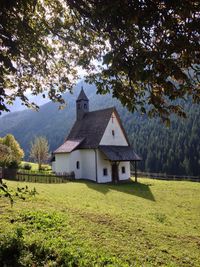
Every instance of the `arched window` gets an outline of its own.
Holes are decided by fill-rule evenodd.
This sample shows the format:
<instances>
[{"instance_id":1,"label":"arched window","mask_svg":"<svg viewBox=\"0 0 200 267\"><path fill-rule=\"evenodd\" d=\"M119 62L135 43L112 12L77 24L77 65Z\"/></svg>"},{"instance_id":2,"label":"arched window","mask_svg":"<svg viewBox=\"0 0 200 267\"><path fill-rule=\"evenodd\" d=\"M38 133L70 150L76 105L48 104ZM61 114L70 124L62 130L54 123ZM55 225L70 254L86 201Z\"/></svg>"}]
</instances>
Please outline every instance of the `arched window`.
<instances>
[{"instance_id":1,"label":"arched window","mask_svg":"<svg viewBox=\"0 0 200 267\"><path fill-rule=\"evenodd\" d=\"M78 103L78 109L82 108L81 107L80 103Z\"/></svg>"},{"instance_id":2,"label":"arched window","mask_svg":"<svg viewBox=\"0 0 200 267\"><path fill-rule=\"evenodd\" d=\"M76 163L76 168L79 169L80 169L80 162L78 160Z\"/></svg>"},{"instance_id":3,"label":"arched window","mask_svg":"<svg viewBox=\"0 0 200 267\"><path fill-rule=\"evenodd\" d=\"M84 109L87 109L87 104L84 104Z\"/></svg>"},{"instance_id":4,"label":"arched window","mask_svg":"<svg viewBox=\"0 0 200 267\"><path fill-rule=\"evenodd\" d=\"M113 129L112 131L112 135L114 138L115 134L115 131Z\"/></svg>"}]
</instances>

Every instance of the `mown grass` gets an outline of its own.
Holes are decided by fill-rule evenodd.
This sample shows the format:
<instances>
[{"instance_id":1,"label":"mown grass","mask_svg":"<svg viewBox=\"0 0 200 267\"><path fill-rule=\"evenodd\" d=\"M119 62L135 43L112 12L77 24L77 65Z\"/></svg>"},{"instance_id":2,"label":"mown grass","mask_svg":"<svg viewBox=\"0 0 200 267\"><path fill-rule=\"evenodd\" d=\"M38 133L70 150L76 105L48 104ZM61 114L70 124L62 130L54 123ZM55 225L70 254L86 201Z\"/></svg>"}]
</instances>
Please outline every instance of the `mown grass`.
<instances>
[{"instance_id":1,"label":"mown grass","mask_svg":"<svg viewBox=\"0 0 200 267\"><path fill-rule=\"evenodd\" d=\"M11 182L6 183L13 188L26 185L31 189L35 188L38 193L34 196L27 196L25 201L17 198L13 208L10 207L9 201L3 198L0 199L0 231L1 235L0 248L0 259L5 262L5 254L14 250L14 258L10 266L144 266L200 266L200 184L191 182L162 181L146 179L139 179L139 183L133 183L117 185L99 185L88 182L72 182L65 184L34 184ZM15 244L14 249L11 243Z\"/></svg>"},{"instance_id":2,"label":"mown grass","mask_svg":"<svg viewBox=\"0 0 200 267\"><path fill-rule=\"evenodd\" d=\"M38 171L38 164L36 163L23 161L21 162L21 166L23 169L24 165L26 165L27 164L31 166L31 171ZM42 164L42 168L46 170L47 171L52 171L51 166L48 164Z\"/></svg>"}]
</instances>

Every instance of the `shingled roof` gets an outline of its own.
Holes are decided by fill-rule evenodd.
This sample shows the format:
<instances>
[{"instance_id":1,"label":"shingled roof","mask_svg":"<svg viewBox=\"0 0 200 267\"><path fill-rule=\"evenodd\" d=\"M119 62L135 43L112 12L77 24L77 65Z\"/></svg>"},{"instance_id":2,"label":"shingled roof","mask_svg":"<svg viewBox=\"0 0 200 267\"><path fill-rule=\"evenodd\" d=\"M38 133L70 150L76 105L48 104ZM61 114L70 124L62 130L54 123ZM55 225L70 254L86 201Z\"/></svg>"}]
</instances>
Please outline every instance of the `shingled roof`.
<instances>
[{"instance_id":1,"label":"shingled roof","mask_svg":"<svg viewBox=\"0 0 200 267\"><path fill-rule=\"evenodd\" d=\"M75 122L64 144L59 147L53 154L60 153L67 153L71 152L76 149L84 149L82 148L92 149L99 148L105 155L109 160L116 161L128 161L133 160L138 161L142 159L133 151L130 145L124 129L121 123L118 113L114 107L85 113L82 119ZM121 128L127 141L128 146L100 146L100 142L113 112L114 112Z\"/></svg>"},{"instance_id":2,"label":"shingled roof","mask_svg":"<svg viewBox=\"0 0 200 267\"><path fill-rule=\"evenodd\" d=\"M81 141L82 143L84 139L78 139L74 140L67 140L58 148L54 151L55 154L62 153L67 153L71 152L81 144Z\"/></svg>"},{"instance_id":3,"label":"shingled roof","mask_svg":"<svg viewBox=\"0 0 200 267\"><path fill-rule=\"evenodd\" d=\"M73 126L67 138L67 140L83 139L84 138L83 142L80 144L79 148L96 148L98 147L106 128L113 111L115 111L115 107L111 107L106 109L89 112L83 115L85 116L80 120L77 120Z\"/></svg>"},{"instance_id":4,"label":"shingled roof","mask_svg":"<svg viewBox=\"0 0 200 267\"><path fill-rule=\"evenodd\" d=\"M141 158L133 151L132 147L128 146L105 146L101 145L103 146L99 146L100 151L102 151L107 158L112 161L141 161Z\"/></svg>"}]
</instances>

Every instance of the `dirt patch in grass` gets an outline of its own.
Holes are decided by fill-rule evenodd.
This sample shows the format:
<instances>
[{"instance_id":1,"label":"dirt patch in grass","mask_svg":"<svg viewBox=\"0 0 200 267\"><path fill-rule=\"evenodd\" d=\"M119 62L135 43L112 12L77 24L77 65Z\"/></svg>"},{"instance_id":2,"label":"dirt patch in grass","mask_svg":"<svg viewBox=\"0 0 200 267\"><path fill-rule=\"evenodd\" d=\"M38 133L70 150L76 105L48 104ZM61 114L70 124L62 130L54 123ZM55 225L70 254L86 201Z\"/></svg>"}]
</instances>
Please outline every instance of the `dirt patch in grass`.
<instances>
[{"instance_id":1,"label":"dirt patch in grass","mask_svg":"<svg viewBox=\"0 0 200 267\"><path fill-rule=\"evenodd\" d=\"M77 216L79 216L84 219L90 222L91 222L103 225L112 226L116 225L116 220L113 218L108 214L101 214L89 212L84 212L80 210L74 209L70 209L71 212Z\"/></svg>"},{"instance_id":2,"label":"dirt patch in grass","mask_svg":"<svg viewBox=\"0 0 200 267\"><path fill-rule=\"evenodd\" d=\"M101 225L106 227L110 229L112 229L112 231L120 232L128 234L133 234L133 229L135 234L136 233L140 235L142 234L143 235L145 234L145 230L138 226L139 227L133 228L135 229L130 228L130 226L132 223L132 221L128 220L123 220L118 217L111 216L110 214L101 214L87 211L83 211L78 209L69 208L68 210L69 212L77 217L81 218L88 223L93 223L98 225L101 226Z\"/></svg>"}]
</instances>

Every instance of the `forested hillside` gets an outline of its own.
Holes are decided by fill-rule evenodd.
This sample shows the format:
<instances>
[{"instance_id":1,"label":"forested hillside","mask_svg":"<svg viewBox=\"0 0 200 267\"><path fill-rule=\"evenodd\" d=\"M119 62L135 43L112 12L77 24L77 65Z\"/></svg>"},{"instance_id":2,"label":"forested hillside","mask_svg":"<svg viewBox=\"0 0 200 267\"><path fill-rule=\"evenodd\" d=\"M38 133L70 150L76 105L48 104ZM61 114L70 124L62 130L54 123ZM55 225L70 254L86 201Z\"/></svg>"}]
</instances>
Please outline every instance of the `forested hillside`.
<instances>
[{"instance_id":1,"label":"forested hillside","mask_svg":"<svg viewBox=\"0 0 200 267\"><path fill-rule=\"evenodd\" d=\"M173 117L171 122L171 126L167 128L157 119L150 120L149 118L142 118L138 116L135 121L130 122L130 118L128 115L129 123L126 123L130 139L133 145L141 156L142 154L143 160L140 166L142 170L153 172L161 172L175 174L200 175L200 107L196 105L194 106L189 102L185 105L188 112L188 118L184 119Z\"/></svg>"},{"instance_id":2,"label":"forested hillside","mask_svg":"<svg viewBox=\"0 0 200 267\"><path fill-rule=\"evenodd\" d=\"M145 116L137 114L131 114L109 95L100 96L96 94L95 88L92 86L84 85L84 89L90 100L90 110L94 110L115 105L120 114L125 128L128 134L130 141L133 146L135 151L144 159L140 164L140 169L145 171L156 172L163 172L177 174L200 175L200 106L196 105L191 105L190 101L184 104L188 113L188 118L184 119L173 117L170 129L157 119L150 119ZM23 148L26 154L27 160L29 156L30 143L35 136L42 135L47 137L49 141L51 151L55 149L61 144L68 133L75 119L75 101L80 90L81 82L76 88L74 94L65 93L65 98L67 102L67 107L63 110L58 110L59 105L50 102L42 106L39 112L28 110L12 113L0 118L0 136L10 133L14 135Z\"/></svg>"}]
</instances>

